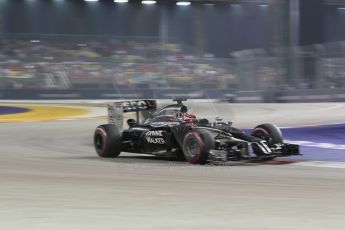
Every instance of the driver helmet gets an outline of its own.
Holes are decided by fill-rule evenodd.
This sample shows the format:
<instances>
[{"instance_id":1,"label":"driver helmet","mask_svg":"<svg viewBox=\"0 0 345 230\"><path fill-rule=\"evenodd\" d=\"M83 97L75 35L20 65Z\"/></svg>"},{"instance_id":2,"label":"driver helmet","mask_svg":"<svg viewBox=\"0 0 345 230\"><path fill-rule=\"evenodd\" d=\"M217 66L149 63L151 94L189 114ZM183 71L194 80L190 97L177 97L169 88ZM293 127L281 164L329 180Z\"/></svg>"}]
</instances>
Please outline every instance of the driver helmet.
<instances>
[{"instance_id":1,"label":"driver helmet","mask_svg":"<svg viewBox=\"0 0 345 230\"><path fill-rule=\"evenodd\" d=\"M185 113L182 117L182 121L187 122L193 122L193 123L197 122L197 118L195 113Z\"/></svg>"}]
</instances>

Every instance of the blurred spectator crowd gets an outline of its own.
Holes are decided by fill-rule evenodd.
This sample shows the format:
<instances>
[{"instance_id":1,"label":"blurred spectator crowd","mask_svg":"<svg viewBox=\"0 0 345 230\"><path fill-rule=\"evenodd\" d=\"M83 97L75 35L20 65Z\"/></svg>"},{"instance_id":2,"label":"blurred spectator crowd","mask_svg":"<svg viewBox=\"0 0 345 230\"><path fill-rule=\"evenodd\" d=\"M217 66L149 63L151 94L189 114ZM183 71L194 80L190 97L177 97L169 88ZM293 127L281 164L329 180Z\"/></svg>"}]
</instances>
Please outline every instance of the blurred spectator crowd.
<instances>
[{"instance_id":1,"label":"blurred spectator crowd","mask_svg":"<svg viewBox=\"0 0 345 230\"><path fill-rule=\"evenodd\" d=\"M112 89L116 88L127 89L184 89L188 88L197 89L224 89L236 87L237 79L226 69L222 63L211 55L197 55L178 44L164 44L143 39L118 39L81 37L64 37L54 36L46 38L39 37L34 39L27 37L14 36L16 37L0 37L0 88L5 89Z\"/></svg>"},{"instance_id":2,"label":"blurred spectator crowd","mask_svg":"<svg viewBox=\"0 0 345 230\"><path fill-rule=\"evenodd\" d=\"M286 89L322 89L345 88L345 42L339 42L324 44L317 44L304 47L282 48L276 48L271 50L259 49L243 50L230 53L229 57L221 59L215 57L211 54L203 54L197 53L192 49L177 43L164 43L146 38L110 38L87 36L48 36L14 35L8 36L0 35L0 89L125 89L187 89L200 90L209 89L250 90L265 90L273 88Z\"/></svg>"}]
</instances>

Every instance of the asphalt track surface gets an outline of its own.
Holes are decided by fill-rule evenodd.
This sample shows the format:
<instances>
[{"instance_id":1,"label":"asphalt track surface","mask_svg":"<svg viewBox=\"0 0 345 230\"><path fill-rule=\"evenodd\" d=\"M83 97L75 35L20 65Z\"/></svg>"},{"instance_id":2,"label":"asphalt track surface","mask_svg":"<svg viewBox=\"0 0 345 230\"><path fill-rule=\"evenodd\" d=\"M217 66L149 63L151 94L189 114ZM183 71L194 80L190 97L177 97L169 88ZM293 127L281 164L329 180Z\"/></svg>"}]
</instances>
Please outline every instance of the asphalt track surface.
<instances>
[{"instance_id":1,"label":"asphalt track surface","mask_svg":"<svg viewBox=\"0 0 345 230\"><path fill-rule=\"evenodd\" d=\"M265 164L256 162L238 163L223 166L213 165L200 166L191 165L168 158L122 154L119 158L109 159L101 159L96 156L92 144L92 135L96 126L106 121L101 119L91 120L31 122L19 123L0 123L0 229L10 230L16 229L84 229L199 229L345 229L345 168L313 167L291 163L288 159L276 160ZM213 118L218 115L233 121L241 128L248 128L269 121L285 127L345 122L345 104L276 104L239 105L199 103L190 105L199 116ZM302 139L287 129L286 135L295 141L313 141L316 136L307 136L308 131L317 136L317 132L306 129ZM329 155L331 149L317 147L317 157L313 159L313 152L306 153L308 160L323 160L320 154ZM306 150L316 147L305 146ZM332 137L325 141L333 141Z\"/></svg>"}]
</instances>

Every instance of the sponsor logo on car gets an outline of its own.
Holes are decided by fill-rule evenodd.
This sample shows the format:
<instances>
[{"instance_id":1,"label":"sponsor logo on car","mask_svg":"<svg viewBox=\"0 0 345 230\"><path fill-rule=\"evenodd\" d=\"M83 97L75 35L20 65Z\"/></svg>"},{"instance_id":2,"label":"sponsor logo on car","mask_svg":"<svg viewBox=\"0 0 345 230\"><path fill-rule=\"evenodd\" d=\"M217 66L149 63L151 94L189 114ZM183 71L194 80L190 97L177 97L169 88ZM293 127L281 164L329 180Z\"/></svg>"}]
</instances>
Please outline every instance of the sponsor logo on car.
<instances>
[{"instance_id":1,"label":"sponsor logo on car","mask_svg":"<svg viewBox=\"0 0 345 230\"><path fill-rule=\"evenodd\" d=\"M149 131L144 135L146 136L146 140L148 143L155 144L165 144L165 141L163 137L164 131L162 130L151 130L153 131Z\"/></svg>"},{"instance_id":2,"label":"sponsor logo on car","mask_svg":"<svg viewBox=\"0 0 345 230\"><path fill-rule=\"evenodd\" d=\"M144 100L140 101L131 101L123 102L122 106L123 106L124 111L130 111L138 109L141 110L145 110L149 108L149 107L146 101Z\"/></svg>"}]
</instances>

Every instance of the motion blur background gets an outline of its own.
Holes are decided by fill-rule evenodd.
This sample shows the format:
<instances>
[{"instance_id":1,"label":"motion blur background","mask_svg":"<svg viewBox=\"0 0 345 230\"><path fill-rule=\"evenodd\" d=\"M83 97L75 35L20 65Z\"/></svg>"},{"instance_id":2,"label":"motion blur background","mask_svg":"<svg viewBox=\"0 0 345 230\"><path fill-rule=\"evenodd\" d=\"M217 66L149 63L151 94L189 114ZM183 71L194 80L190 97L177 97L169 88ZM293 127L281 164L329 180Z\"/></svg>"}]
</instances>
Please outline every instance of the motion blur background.
<instances>
[{"instance_id":1,"label":"motion blur background","mask_svg":"<svg viewBox=\"0 0 345 230\"><path fill-rule=\"evenodd\" d=\"M0 99L31 99L168 98L179 96L185 96L191 98L215 98L243 102L345 101L345 1L341 0L218 0L210 1L196 0L183 4L170 0L160 0L150 5L136 0L120 3L109 0L90 1L78 0L0 0Z\"/></svg>"}]
</instances>

